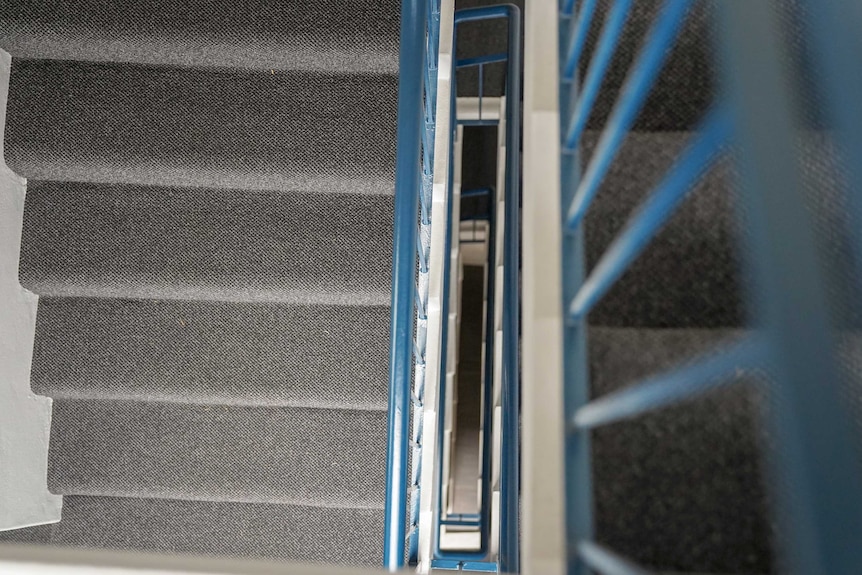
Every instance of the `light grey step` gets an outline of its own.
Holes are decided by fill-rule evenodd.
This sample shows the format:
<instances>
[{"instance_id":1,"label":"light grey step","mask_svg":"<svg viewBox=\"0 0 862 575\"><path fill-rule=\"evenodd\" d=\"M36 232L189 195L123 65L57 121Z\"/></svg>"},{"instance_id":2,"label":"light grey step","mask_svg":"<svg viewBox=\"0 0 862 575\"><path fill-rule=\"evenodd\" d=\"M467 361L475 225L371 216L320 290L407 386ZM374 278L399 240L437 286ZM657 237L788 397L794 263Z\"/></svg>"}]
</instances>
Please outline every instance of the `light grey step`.
<instances>
[{"instance_id":1,"label":"light grey step","mask_svg":"<svg viewBox=\"0 0 862 575\"><path fill-rule=\"evenodd\" d=\"M180 188L32 181L26 200L20 277L24 286L41 295L66 296L273 302L348 305L386 305L390 304L392 196L300 194L200 188Z\"/></svg>"},{"instance_id":2,"label":"light grey step","mask_svg":"<svg viewBox=\"0 0 862 575\"><path fill-rule=\"evenodd\" d=\"M595 489L597 540L640 563L662 572L736 573L766 573L772 571L772 530L764 481L765 465L763 458L768 442L760 412L764 405L756 381L749 376L717 392L625 422L610 425L593 432L593 485ZM741 337L744 332L732 330L591 328L589 332L592 396L599 397L666 370Z\"/></svg>"},{"instance_id":3,"label":"light grey step","mask_svg":"<svg viewBox=\"0 0 862 575\"><path fill-rule=\"evenodd\" d=\"M242 557L281 560L378 566L382 564L383 532L383 511L372 509L327 508L283 505L124 498L66 496L64 500L63 521L54 525L0 533L0 541L49 545L151 552Z\"/></svg>"},{"instance_id":4,"label":"light grey step","mask_svg":"<svg viewBox=\"0 0 862 575\"><path fill-rule=\"evenodd\" d=\"M397 88L397 76L201 69L42 60L13 60L5 145L6 161L14 171L31 179L286 191L310 191L322 193L391 194L393 190Z\"/></svg>"},{"instance_id":5,"label":"light grey step","mask_svg":"<svg viewBox=\"0 0 862 575\"><path fill-rule=\"evenodd\" d=\"M51 491L60 494L260 503L383 509L387 418L385 411L312 409L205 405L184 405L152 402L59 400L54 403L48 480Z\"/></svg>"},{"instance_id":6,"label":"light grey step","mask_svg":"<svg viewBox=\"0 0 862 575\"><path fill-rule=\"evenodd\" d=\"M31 383L34 392L58 399L119 399L201 404L278 406L386 410L388 391L388 355L389 307L343 306L308 306L141 300L50 298L40 299Z\"/></svg>"},{"instance_id":7,"label":"light grey step","mask_svg":"<svg viewBox=\"0 0 862 575\"><path fill-rule=\"evenodd\" d=\"M72 5L48 0L17 0L0 7L0 46L17 58L38 58L89 61L138 63L178 66L211 66L268 70L300 69L363 73L396 72L400 4L393 0L325 0L311 4L294 0L275 2L260 0L237 2L226 0L189 0L182 2L163 0L126 1L107 3L100 0L83 0Z\"/></svg>"}]
</instances>

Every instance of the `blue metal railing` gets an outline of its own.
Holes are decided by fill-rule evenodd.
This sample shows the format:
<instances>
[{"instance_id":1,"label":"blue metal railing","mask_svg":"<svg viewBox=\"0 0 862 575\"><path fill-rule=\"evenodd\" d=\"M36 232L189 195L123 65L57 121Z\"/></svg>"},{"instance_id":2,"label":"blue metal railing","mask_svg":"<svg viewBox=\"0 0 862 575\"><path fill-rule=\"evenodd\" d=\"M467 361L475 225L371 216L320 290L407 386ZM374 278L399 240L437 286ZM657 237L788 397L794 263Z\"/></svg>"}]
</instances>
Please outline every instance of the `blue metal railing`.
<instances>
[{"instance_id":1,"label":"blue metal railing","mask_svg":"<svg viewBox=\"0 0 862 575\"><path fill-rule=\"evenodd\" d=\"M596 8L596 0L561 0L559 26L561 165L563 256L565 410L568 423L566 442L566 521L570 573L641 574L647 571L594 542L589 430L686 400L734 380L740 369L767 369L772 377L773 426L780 443L773 472L773 482L791 486L777 491L781 513L790 519L782 551L790 560L787 566L800 573L862 573L862 492L851 430L840 397L831 321L813 233L801 192L802 183L793 132L798 103L792 98L781 47L781 24L769 2L720 2L725 88L679 159L634 215L588 277L585 273L583 219L644 104L695 0L666 0L632 68L585 172L581 175L578 152L584 131L633 2L618 0L612 4L582 84L576 76ZM597 399L590 398L587 364L587 315L592 308L630 266L732 141L737 148L742 181L741 198L749 224L747 273L752 285L748 295L753 323L753 333L732 346L709 353L691 363ZM841 3L815 3L811 0L808 35L826 80L820 84L845 151L856 160L846 183L854 216L857 266L862 258L862 71L855 60L862 51L859 29L862 7Z\"/></svg>"},{"instance_id":2,"label":"blue metal railing","mask_svg":"<svg viewBox=\"0 0 862 575\"><path fill-rule=\"evenodd\" d=\"M436 102L437 50L439 43L440 0L403 0L400 37L398 109L393 254L389 404L383 563L387 569L396 570L415 558L418 535L419 484L422 440L421 434L426 316L428 259L430 235L430 211ZM421 265L417 274L417 259Z\"/></svg>"}]
</instances>

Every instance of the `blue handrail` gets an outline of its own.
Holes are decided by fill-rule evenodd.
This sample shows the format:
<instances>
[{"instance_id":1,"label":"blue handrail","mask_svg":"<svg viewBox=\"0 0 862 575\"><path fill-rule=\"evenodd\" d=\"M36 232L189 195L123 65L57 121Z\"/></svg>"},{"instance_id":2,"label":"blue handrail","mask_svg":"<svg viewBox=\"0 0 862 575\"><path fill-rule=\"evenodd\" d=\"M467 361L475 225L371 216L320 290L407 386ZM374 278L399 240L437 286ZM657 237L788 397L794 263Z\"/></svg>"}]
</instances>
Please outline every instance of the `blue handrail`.
<instances>
[{"instance_id":1,"label":"blue handrail","mask_svg":"<svg viewBox=\"0 0 862 575\"><path fill-rule=\"evenodd\" d=\"M422 197L422 221L428 221L427 197L423 179L422 159L427 167L430 163L433 138L428 136L428 100L423 107L423 94L436 83L436 77L429 72L436 69L436 56L429 59L426 49L433 34L433 3L426 0L402 0L401 14L397 139L395 186L392 285L391 306L391 338L389 369L388 432L383 563L388 570L398 570L406 564L405 548L407 544L408 499L411 495L408 463L411 447L411 417L416 399L412 391L413 379L413 365L424 353L414 342L414 314L424 315L423 300L414 283L417 266L417 252L425 254L416 223ZM413 491L414 503L418 494Z\"/></svg>"},{"instance_id":2,"label":"blue handrail","mask_svg":"<svg viewBox=\"0 0 862 575\"><path fill-rule=\"evenodd\" d=\"M571 430L584 430L606 425L637 416L704 394L721 386L736 382L740 373L745 370L756 370L769 363L770 351L767 340L759 336L751 336L718 353L711 352L689 364L672 370L592 401L576 411L571 422Z\"/></svg>"},{"instance_id":3,"label":"blue handrail","mask_svg":"<svg viewBox=\"0 0 862 575\"><path fill-rule=\"evenodd\" d=\"M771 427L779 444L772 462L774 483L784 484L775 488L776 502L784 521L782 547L788 569L800 574L862 573L862 488L856 439L841 384L840 369L835 357L837 335L829 307L827 280L823 273L811 215L806 208L803 171L796 146L799 101L788 92L791 80L787 73L782 24L772 5L745 2L720 4L720 12L728 98L734 110L733 127L740 150L738 163L742 177L740 194L743 212L756 224L747 233L749 292L754 324L769 337L776 389L770 389ZM851 179L846 186L847 194L858 196L862 191ZM849 10L843 16L861 24L862 12ZM840 33L843 24L834 23L818 34ZM857 58L859 54L839 53L835 57Z\"/></svg>"}]
</instances>

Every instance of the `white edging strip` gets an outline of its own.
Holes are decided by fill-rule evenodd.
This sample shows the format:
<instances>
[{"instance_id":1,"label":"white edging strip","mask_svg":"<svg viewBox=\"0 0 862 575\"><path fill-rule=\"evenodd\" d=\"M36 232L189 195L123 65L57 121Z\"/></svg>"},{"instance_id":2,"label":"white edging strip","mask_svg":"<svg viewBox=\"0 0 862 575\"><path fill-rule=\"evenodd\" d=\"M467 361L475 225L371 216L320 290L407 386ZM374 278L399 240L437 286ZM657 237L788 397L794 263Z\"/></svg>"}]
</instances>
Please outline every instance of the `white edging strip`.
<instances>
[{"instance_id":1,"label":"white edging strip","mask_svg":"<svg viewBox=\"0 0 862 575\"><path fill-rule=\"evenodd\" d=\"M564 465L563 363L562 358L561 228L560 194L558 70L557 21L557 2L550 0L531 0L525 3L524 128L523 156L522 383L522 573L565 574Z\"/></svg>"}]
</instances>

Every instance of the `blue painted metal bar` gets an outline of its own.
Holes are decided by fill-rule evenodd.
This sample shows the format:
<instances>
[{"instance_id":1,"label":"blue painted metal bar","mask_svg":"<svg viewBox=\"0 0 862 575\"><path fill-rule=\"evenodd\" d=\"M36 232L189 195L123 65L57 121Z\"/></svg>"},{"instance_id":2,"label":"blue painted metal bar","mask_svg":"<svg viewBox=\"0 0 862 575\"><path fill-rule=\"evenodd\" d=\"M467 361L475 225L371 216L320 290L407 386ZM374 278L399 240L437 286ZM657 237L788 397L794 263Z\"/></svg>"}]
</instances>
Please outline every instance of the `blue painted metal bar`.
<instances>
[{"instance_id":1,"label":"blue painted metal bar","mask_svg":"<svg viewBox=\"0 0 862 575\"><path fill-rule=\"evenodd\" d=\"M862 69L857 62L862 50L862 5L858 2L821 2L805 0L801 3L807 6L804 23L810 31L811 47L816 62L814 69L820 76L816 84L827 103L827 117L834 126L847 174L846 197L851 211L852 223L847 231L853 239L854 247L851 251L855 261L856 289L862 293L862 105Z\"/></svg>"},{"instance_id":2,"label":"blue painted metal bar","mask_svg":"<svg viewBox=\"0 0 862 575\"><path fill-rule=\"evenodd\" d=\"M499 126L499 119L484 119L480 120L476 119L467 119L465 120L457 120L457 125L470 126Z\"/></svg>"},{"instance_id":3,"label":"blue painted metal bar","mask_svg":"<svg viewBox=\"0 0 862 575\"><path fill-rule=\"evenodd\" d=\"M574 8L575 0L560 0L561 12L563 16L567 16L572 14Z\"/></svg>"},{"instance_id":4,"label":"blue painted metal bar","mask_svg":"<svg viewBox=\"0 0 862 575\"><path fill-rule=\"evenodd\" d=\"M565 435L565 494L566 540L570 549L575 549L577 542L592 539L594 530L593 511L590 433L579 432ZM587 331L585 322L568 323L563 326L563 342L564 414L567 419L573 416L577 409L589 402L589 363L587 359ZM582 228L571 234L562 234L562 299L559 303L563 310L581 287L585 277L584 233ZM561 206L569 205L580 177L580 159L577 151L561 155ZM564 117L568 118L576 90L576 82L561 81L559 97L562 135ZM567 575L588 575L588 569L580 557L573 553L567 567ZM564 63L566 24L564 20L560 24L559 61ZM559 223L562 228L565 224L564 214Z\"/></svg>"},{"instance_id":5,"label":"blue painted metal bar","mask_svg":"<svg viewBox=\"0 0 862 575\"><path fill-rule=\"evenodd\" d=\"M651 572L643 568L596 543L588 541L583 541L578 546L578 553L587 566L600 575L649 575Z\"/></svg>"},{"instance_id":6,"label":"blue painted metal bar","mask_svg":"<svg viewBox=\"0 0 862 575\"><path fill-rule=\"evenodd\" d=\"M484 68L482 64L478 65L478 119L482 120L483 97L484 87Z\"/></svg>"},{"instance_id":7,"label":"blue painted metal bar","mask_svg":"<svg viewBox=\"0 0 862 575\"><path fill-rule=\"evenodd\" d=\"M569 207L566 222L566 228L571 231L577 227L590 205L619 150L624 139L640 112L666 60L692 4L692 0L667 0L653 28L649 31L646 44L628 76L619 99L616 104L594 152L592 159Z\"/></svg>"},{"instance_id":8,"label":"blue painted metal bar","mask_svg":"<svg viewBox=\"0 0 862 575\"><path fill-rule=\"evenodd\" d=\"M435 524L436 542L434 552L435 560L450 560L465 561L482 560L486 558L489 544L490 524L490 484L483 481L481 497L482 505L480 512L480 547L476 552L460 551L444 551L439 548L439 536L443 513L443 502L439 500ZM497 7L460 10L456 12L454 20L456 31L455 37L457 40L457 28L460 23L504 17L506 13ZM482 468L485 479L490 476L491 463L490 459L491 449L491 419L487 418L483 423ZM445 413L445 398L441 392L439 412L441 433L438 438L442 454L442 426ZM452 133L454 139L457 113L455 105L456 86L453 80L452 93ZM451 241L451 205L452 201L451 195L454 172L450 169L449 198L449 210L450 224L447 228L450 232L447 236L447 242ZM493 284L493 276L489 276L487 299L491 306L495 295ZM491 396L490 389L486 386L485 409L486 413L490 407ZM441 357L441 373L446 373L446 353ZM489 378L493 364L486 361L486 377ZM444 291L448 294L449 274L446 270ZM444 304L444 318L448 313L448 299ZM442 474L438 473L438 485L442 485ZM492 217L491 227L492 231L496 224ZM489 253L493 254L495 248L491 244ZM446 341L446 324L442 341ZM447 243L447 255L452 247ZM453 53L457 47L453 45ZM454 161L449 164L454 167Z\"/></svg>"},{"instance_id":9,"label":"blue painted metal bar","mask_svg":"<svg viewBox=\"0 0 862 575\"><path fill-rule=\"evenodd\" d=\"M498 565L496 562L482 561L466 561L462 563L461 570L465 572L495 573L498 572Z\"/></svg>"},{"instance_id":10,"label":"blue painted metal bar","mask_svg":"<svg viewBox=\"0 0 862 575\"><path fill-rule=\"evenodd\" d=\"M520 569L520 347L520 233L521 185L520 164L521 146L520 142L521 118L521 13L515 5L506 5L504 10L508 19L508 50L510 57L507 70L506 91L506 142L505 175L506 183L504 255L503 318L503 350L501 403L502 407L502 446L500 481L500 538L498 563L502 572L517 573Z\"/></svg>"},{"instance_id":11,"label":"blue painted metal bar","mask_svg":"<svg viewBox=\"0 0 862 575\"><path fill-rule=\"evenodd\" d=\"M563 81L571 81L574 77L577 66L584 48L597 4L597 0L584 0L577 15L571 35L571 39L569 44L563 61L565 62L562 74Z\"/></svg>"},{"instance_id":12,"label":"blue painted metal bar","mask_svg":"<svg viewBox=\"0 0 862 575\"><path fill-rule=\"evenodd\" d=\"M443 526L472 527L478 528L481 523L479 519L463 520L465 519L455 519L450 516L440 520L440 525Z\"/></svg>"},{"instance_id":13,"label":"blue painted metal bar","mask_svg":"<svg viewBox=\"0 0 862 575\"><path fill-rule=\"evenodd\" d=\"M836 364L835 326L831 322L827 291L810 214L806 211L803 170L796 146L798 135L796 100L792 96L793 78L787 74L783 29L773 5L766 2L722 2L718 4L726 86L735 110L734 123L741 178L739 209L747 221L755 222L746 235L753 318L769 338L773 350L774 382L770 388L770 421L778 447L771 461L779 516L784 520L777 540L786 557L781 568L800 574L815 575L862 572L862 546L858 545L862 526L862 486L856 440L841 387L840 369Z\"/></svg>"},{"instance_id":14,"label":"blue painted metal bar","mask_svg":"<svg viewBox=\"0 0 862 575\"><path fill-rule=\"evenodd\" d=\"M461 567L461 561L457 560L445 559L433 559L431 567L435 570L460 571Z\"/></svg>"},{"instance_id":15,"label":"blue painted metal bar","mask_svg":"<svg viewBox=\"0 0 862 575\"><path fill-rule=\"evenodd\" d=\"M483 483L481 491L481 500L482 506L480 515L483 522L487 522L487 533L490 540L491 506L491 490L490 479L492 472L492 456L493 418L489 416L493 411L493 385L495 370L494 354L489 351L494 349L495 341L494 317L490 310L495 309L497 298L501 297L500 286L496 286L496 268L495 263L497 256L496 240L498 224L496 210L497 197L496 190L489 189L490 194L488 198L490 206L488 217L488 255L486 270L486 309L484 330L485 340L485 353L483 370L484 374L482 403L483 419L483 434L489 434L488 438L483 437L481 466Z\"/></svg>"},{"instance_id":16,"label":"blue painted metal bar","mask_svg":"<svg viewBox=\"0 0 862 575\"><path fill-rule=\"evenodd\" d=\"M589 118L603 82L607 70L615 53L620 38L632 6L633 0L616 0L613 5L607 17L597 48L590 65L585 79L580 89L579 98L570 122L565 141L565 147L572 150L577 144Z\"/></svg>"},{"instance_id":17,"label":"blue painted metal bar","mask_svg":"<svg viewBox=\"0 0 862 575\"><path fill-rule=\"evenodd\" d=\"M464 552L442 551L439 546L439 539L441 520L443 516L443 501L438 498L434 529L435 533L434 566L448 564L454 560L460 566L461 562L484 559L487 554L490 526L490 509L485 505L481 510L479 525L480 537L480 549L474 552ZM446 250L447 260L444 264L444 284L443 293L447 294L443 303L443 317L448 319L449 307L449 284L451 275L449 254L451 254L453 203L452 193L454 178L454 170L450 169L447 189L448 197ZM441 389L438 410L438 429L442 430L438 435L438 452L443 453L443 438L442 431L444 422L446 401L445 388ZM453 80L450 105L453 111L449 128L453 142L456 136L456 88ZM483 448L486 452L490 447L490 428L486 425L483 430ZM446 342L448 338L448 320L444 320L441 341ZM440 373L446 374L447 353L442 353ZM438 486L442 485L442 466L438 469L436 481ZM456 39L458 22L463 18L460 11L455 13ZM454 146L450 146L450 166L454 166ZM483 491L483 502L488 500L489 492ZM457 47L453 44L453 54Z\"/></svg>"},{"instance_id":18,"label":"blue painted metal bar","mask_svg":"<svg viewBox=\"0 0 862 575\"><path fill-rule=\"evenodd\" d=\"M414 282L414 301L416 306L417 312L419 319L423 320L427 320L427 312L425 303L423 299L419 293L418 287Z\"/></svg>"},{"instance_id":19,"label":"blue painted metal bar","mask_svg":"<svg viewBox=\"0 0 862 575\"><path fill-rule=\"evenodd\" d=\"M461 198L483 197L493 195L494 191L493 188L487 187L479 188L464 190L461 191Z\"/></svg>"},{"instance_id":20,"label":"blue painted metal bar","mask_svg":"<svg viewBox=\"0 0 862 575\"><path fill-rule=\"evenodd\" d=\"M693 187L718 158L729 140L731 132L731 117L727 108L721 107L710 112L698 130L698 134L663 181L649 197L604 254L586 281L568 307L569 320L583 319L639 255L676 210Z\"/></svg>"},{"instance_id":21,"label":"blue painted metal bar","mask_svg":"<svg viewBox=\"0 0 862 575\"><path fill-rule=\"evenodd\" d=\"M426 273L429 271L429 267L428 258L425 247L423 245L421 237L417 235L416 243L416 247L417 253L419 260L419 269L421 272Z\"/></svg>"},{"instance_id":22,"label":"blue painted metal bar","mask_svg":"<svg viewBox=\"0 0 862 575\"><path fill-rule=\"evenodd\" d=\"M762 336L752 335L724 350L708 353L691 363L652 377L593 401L579 409L570 423L572 429L590 429L642 415L700 395L728 384L736 382L743 371L761 368L768 364L770 357L767 341Z\"/></svg>"},{"instance_id":23,"label":"blue painted metal bar","mask_svg":"<svg viewBox=\"0 0 862 575\"><path fill-rule=\"evenodd\" d=\"M451 257L453 237L453 194L454 170L450 170L448 176L447 193L448 197L446 215L446 231L443 268L443 281L441 314L442 322L441 336L442 350L440 361L440 385L438 394L437 451L441 459L444 452L444 435L447 399L446 388L446 381L448 369L448 353L451 276ZM438 495L434 529L435 535L435 559L442 558L443 554L439 552L440 527L443 519L445 501ZM438 493L442 492L443 479L443 464L437 466L437 476L435 480L438 487ZM454 145L450 145L450 166L454 165ZM453 144L455 139L454 123L449 126ZM453 87L452 103L455 104L454 87Z\"/></svg>"},{"instance_id":24,"label":"blue painted metal bar","mask_svg":"<svg viewBox=\"0 0 862 575\"><path fill-rule=\"evenodd\" d=\"M414 280L416 269L416 222L419 206L421 128L423 119L422 100L423 78L422 68L425 40L426 17L424 0L403 0L401 15L397 139L395 186L395 215L391 307L391 346L389 364L388 430L383 564L385 568L395 571L404 565L408 488L408 468L413 350Z\"/></svg>"},{"instance_id":25,"label":"blue painted metal bar","mask_svg":"<svg viewBox=\"0 0 862 575\"><path fill-rule=\"evenodd\" d=\"M505 52L456 60L456 68L463 68L488 64L505 62L508 58L508 54Z\"/></svg>"}]
</instances>

